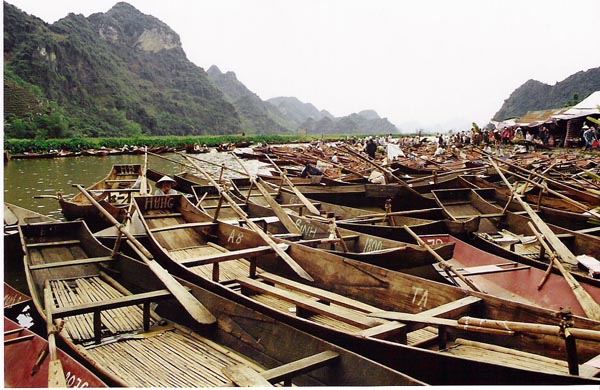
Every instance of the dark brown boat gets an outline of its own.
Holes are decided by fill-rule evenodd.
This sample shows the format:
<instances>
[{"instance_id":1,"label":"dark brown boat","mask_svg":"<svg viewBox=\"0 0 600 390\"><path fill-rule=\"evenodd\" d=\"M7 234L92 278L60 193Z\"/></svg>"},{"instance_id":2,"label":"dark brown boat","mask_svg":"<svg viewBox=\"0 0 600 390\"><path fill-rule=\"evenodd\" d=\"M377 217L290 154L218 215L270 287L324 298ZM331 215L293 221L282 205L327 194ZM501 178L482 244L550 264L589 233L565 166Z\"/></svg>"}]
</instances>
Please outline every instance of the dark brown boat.
<instances>
[{"instance_id":1,"label":"dark brown boat","mask_svg":"<svg viewBox=\"0 0 600 390\"><path fill-rule=\"evenodd\" d=\"M423 383L276 320L183 280L173 280L189 291L191 298L202 303L218 320L210 325L200 325L191 318L157 276L156 265L150 266L114 252L95 240L83 222L73 222L20 227L23 244L26 249L25 265L27 269L34 303L42 316L51 314L53 319L63 318L67 321L59 336L69 349L94 367L111 386L157 388L205 388L242 386L265 387L281 383L287 386L385 386L418 385ZM40 297L45 294L50 305L44 305Z\"/></svg>"},{"instance_id":2,"label":"dark brown boat","mask_svg":"<svg viewBox=\"0 0 600 390\"><path fill-rule=\"evenodd\" d=\"M523 329L557 329L561 322L556 312L434 282L342 257L288 241L274 240L314 280L310 283L298 277L288 260L282 261L257 233L239 226L216 221L196 208L181 196L165 197L136 197L135 201L151 240L151 249L157 259L175 273L227 298L339 344L431 384L538 384L598 383L598 370L591 361L598 356L598 341L577 339L577 357L572 353L565 355L567 344L559 337ZM571 318L565 311L566 320L596 339L600 322L576 316ZM506 324L523 323L529 324L517 331L470 325L469 321L479 321L472 317L480 317ZM377 319L373 317L403 318L399 322Z\"/></svg>"},{"instance_id":3,"label":"dark brown boat","mask_svg":"<svg viewBox=\"0 0 600 390\"><path fill-rule=\"evenodd\" d=\"M140 192L139 184L142 176L142 166L139 164L119 164L112 167L110 172L105 178L93 185L87 188L95 197L98 202L115 218L121 222L125 218L126 210L130 203L132 195ZM66 200L60 193L58 198L64 217L68 220L83 219L93 231L100 230L111 225L81 192Z\"/></svg>"}]
</instances>

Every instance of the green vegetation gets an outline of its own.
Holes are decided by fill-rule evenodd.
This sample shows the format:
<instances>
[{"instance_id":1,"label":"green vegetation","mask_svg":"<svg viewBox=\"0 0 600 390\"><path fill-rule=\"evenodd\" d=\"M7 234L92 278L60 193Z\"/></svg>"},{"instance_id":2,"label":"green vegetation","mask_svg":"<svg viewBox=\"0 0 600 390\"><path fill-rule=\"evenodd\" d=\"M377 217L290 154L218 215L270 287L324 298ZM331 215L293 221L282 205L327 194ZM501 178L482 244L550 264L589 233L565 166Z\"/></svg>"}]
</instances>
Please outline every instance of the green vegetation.
<instances>
[{"instance_id":1,"label":"green vegetation","mask_svg":"<svg viewBox=\"0 0 600 390\"><path fill-rule=\"evenodd\" d=\"M54 149L78 152L87 149L98 149L102 147L111 148L120 148L126 145L171 147L176 148L183 148L187 145L197 144L201 145L205 144L211 148L226 143L237 143L243 141L248 141L255 145L259 143L278 144L308 142L322 138L305 135L256 135L252 136L232 135L222 135L220 136L143 136L127 138L84 138L62 139L4 139L4 150L12 154L21 154L25 152L33 152L42 153ZM327 135L323 137L328 141L332 141L346 138L346 135Z\"/></svg>"}]
</instances>

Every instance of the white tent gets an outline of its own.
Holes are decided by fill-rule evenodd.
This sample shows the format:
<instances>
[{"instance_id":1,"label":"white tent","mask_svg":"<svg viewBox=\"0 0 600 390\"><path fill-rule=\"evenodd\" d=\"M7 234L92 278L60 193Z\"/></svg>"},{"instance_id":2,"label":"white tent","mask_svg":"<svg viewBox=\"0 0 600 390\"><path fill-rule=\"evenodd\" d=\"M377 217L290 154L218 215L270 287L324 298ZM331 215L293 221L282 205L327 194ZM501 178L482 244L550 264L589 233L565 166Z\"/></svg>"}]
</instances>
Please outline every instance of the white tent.
<instances>
[{"instance_id":1,"label":"white tent","mask_svg":"<svg viewBox=\"0 0 600 390\"><path fill-rule=\"evenodd\" d=\"M585 99L576 105L572 107L563 113L562 114L553 116L553 118L560 119L570 119L582 117L592 115L596 115L600 114L600 91L596 91L591 94Z\"/></svg>"}]
</instances>

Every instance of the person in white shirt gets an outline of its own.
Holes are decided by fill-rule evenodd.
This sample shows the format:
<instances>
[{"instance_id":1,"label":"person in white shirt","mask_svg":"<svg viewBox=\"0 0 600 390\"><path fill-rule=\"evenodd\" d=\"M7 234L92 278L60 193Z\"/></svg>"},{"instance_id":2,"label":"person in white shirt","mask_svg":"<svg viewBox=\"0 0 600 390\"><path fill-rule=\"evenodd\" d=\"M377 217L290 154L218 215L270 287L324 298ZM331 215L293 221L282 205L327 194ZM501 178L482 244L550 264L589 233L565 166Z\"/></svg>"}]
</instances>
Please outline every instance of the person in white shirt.
<instances>
[{"instance_id":1,"label":"person in white shirt","mask_svg":"<svg viewBox=\"0 0 600 390\"><path fill-rule=\"evenodd\" d=\"M177 191L172 188L176 185L176 181L168 176L165 175L160 179L156 182L156 185L157 189L154 195L176 195Z\"/></svg>"}]
</instances>

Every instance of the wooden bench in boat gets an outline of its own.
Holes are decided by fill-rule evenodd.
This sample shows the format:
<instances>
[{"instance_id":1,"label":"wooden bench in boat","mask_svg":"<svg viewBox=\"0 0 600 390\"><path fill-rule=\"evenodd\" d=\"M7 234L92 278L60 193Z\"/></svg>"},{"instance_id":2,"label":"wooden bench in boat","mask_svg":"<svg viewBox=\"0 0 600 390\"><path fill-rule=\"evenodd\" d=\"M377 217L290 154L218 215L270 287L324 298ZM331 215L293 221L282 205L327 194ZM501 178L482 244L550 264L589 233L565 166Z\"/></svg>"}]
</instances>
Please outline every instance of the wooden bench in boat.
<instances>
[{"instance_id":1,"label":"wooden bench in boat","mask_svg":"<svg viewBox=\"0 0 600 390\"><path fill-rule=\"evenodd\" d=\"M375 307L353 299L342 296L338 294L307 285L273 274L267 272L263 272L258 275L263 280L274 284L278 284L287 288L293 290L313 296L323 302L331 303L351 309L367 313L380 310L379 308Z\"/></svg>"},{"instance_id":2,"label":"wooden bench in boat","mask_svg":"<svg viewBox=\"0 0 600 390\"><path fill-rule=\"evenodd\" d=\"M309 239L296 241L297 243L305 245L316 244L322 244L335 243L340 241L340 238L335 238L331 239L327 238L323 238L321 239ZM347 235L340 237L345 241L354 241L358 240L360 236L357 234L355 235Z\"/></svg>"},{"instance_id":3,"label":"wooden bench in boat","mask_svg":"<svg viewBox=\"0 0 600 390\"><path fill-rule=\"evenodd\" d=\"M115 259L110 256L101 256L103 257L98 257L79 259L57 262L48 263L40 264L31 264L28 266L30 270L36 270L54 268L70 266L76 266L101 262L113 261Z\"/></svg>"},{"instance_id":4,"label":"wooden bench in boat","mask_svg":"<svg viewBox=\"0 0 600 390\"><path fill-rule=\"evenodd\" d=\"M144 219L150 219L169 218L174 218L181 217L184 215L181 213L159 213L155 214L152 214L144 215Z\"/></svg>"},{"instance_id":5,"label":"wooden bench in boat","mask_svg":"<svg viewBox=\"0 0 600 390\"><path fill-rule=\"evenodd\" d=\"M27 248L39 248L57 246L76 245L80 244L80 240L63 240L65 241L61 241L45 242L35 243L25 244Z\"/></svg>"},{"instance_id":6,"label":"wooden bench in boat","mask_svg":"<svg viewBox=\"0 0 600 390\"><path fill-rule=\"evenodd\" d=\"M459 273L464 276L472 276L503 272L508 272L522 270L530 269L530 266L524 265L518 266L516 262L508 262L510 263L495 264L491 264L479 266L468 267L460 268L455 268Z\"/></svg>"},{"instance_id":7,"label":"wooden bench in boat","mask_svg":"<svg viewBox=\"0 0 600 390\"><path fill-rule=\"evenodd\" d=\"M242 293L245 290L269 295L294 304L297 308L305 311L309 313L321 314L347 323L358 327L364 329L379 325L383 321L375 320L365 315L342 307L332 306L301 295L292 291L275 287L255 279L246 277L236 279L242 287ZM298 310L297 314L300 314Z\"/></svg>"},{"instance_id":8,"label":"wooden bench in boat","mask_svg":"<svg viewBox=\"0 0 600 390\"><path fill-rule=\"evenodd\" d=\"M134 183L139 179L109 179L104 181L106 184L123 183Z\"/></svg>"},{"instance_id":9,"label":"wooden bench in boat","mask_svg":"<svg viewBox=\"0 0 600 390\"><path fill-rule=\"evenodd\" d=\"M259 373L247 365L240 364L223 368L222 371L234 384L240 387L272 387L271 383L278 383L283 381L284 387L291 387L293 378L323 367L329 365L339 358L339 353L332 351L325 351L320 353L264 371Z\"/></svg>"},{"instance_id":10,"label":"wooden bench in boat","mask_svg":"<svg viewBox=\"0 0 600 390\"><path fill-rule=\"evenodd\" d=\"M257 246L259 247L245 249L234 251L227 251L203 257L191 258L179 261L178 263L187 267L191 267L215 263L244 258L251 258L274 252L273 248L269 246ZM286 244L277 244L282 250L286 250L290 246Z\"/></svg>"},{"instance_id":11,"label":"wooden bench in boat","mask_svg":"<svg viewBox=\"0 0 600 390\"><path fill-rule=\"evenodd\" d=\"M332 351L325 351L314 355L267 370L261 373L264 378L271 382L278 383L276 382L284 381L284 386L288 386L291 387L291 379L296 376L301 375L320 368L330 364L339 358L339 353Z\"/></svg>"},{"instance_id":12,"label":"wooden bench in boat","mask_svg":"<svg viewBox=\"0 0 600 390\"><path fill-rule=\"evenodd\" d=\"M213 227L217 226L217 222L189 222L191 223L186 223L173 225L154 228L150 229L151 232L154 233L162 232L172 230L201 227Z\"/></svg>"},{"instance_id":13,"label":"wooden bench in boat","mask_svg":"<svg viewBox=\"0 0 600 390\"><path fill-rule=\"evenodd\" d=\"M93 313L93 325L95 342L100 344L101 338L101 311L143 304L143 327L144 331L148 331L150 326L150 303L160 300L172 298L172 294L167 290L158 290L156 291L130 295L93 302L53 309L51 312L52 318L63 318L82 314Z\"/></svg>"},{"instance_id":14,"label":"wooden bench in boat","mask_svg":"<svg viewBox=\"0 0 600 390\"><path fill-rule=\"evenodd\" d=\"M592 227L584 229L577 230L574 232L579 233L586 234L600 232L600 226L594 226L596 227Z\"/></svg>"},{"instance_id":15,"label":"wooden bench in boat","mask_svg":"<svg viewBox=\"0 0 600 390\"><path fill-rule=\"evenodd\" d=\"M458 317L468 313L473 305L481 302L481 298L472 296L468 296L457 300L443 304L417 314L408 314L413 318L423 318L423 322L418 322L414 321L407 324L402 322L395 321L389 322L397 325L394 327L387 325L391 328L389 331L404 332L404 338L410 332L417 332L421 329L428 327L430 323L424 320L434 317L442 321L446 318ZM426 337L422 337L416 342L411 343L412 346L422 346L433 342L438 341L440 348L445 348L446 344L445 332L432 333ZM388 312L393 315L385 317L390 320L398 320L405 313L398 313L397 317L395 312ZM379 337L378 333L370 334L369 329L362 332L365 336L374 337ZM382 334L384 337L388 331L386 327L380 326Z\"/></svg>"}]
</instances>

